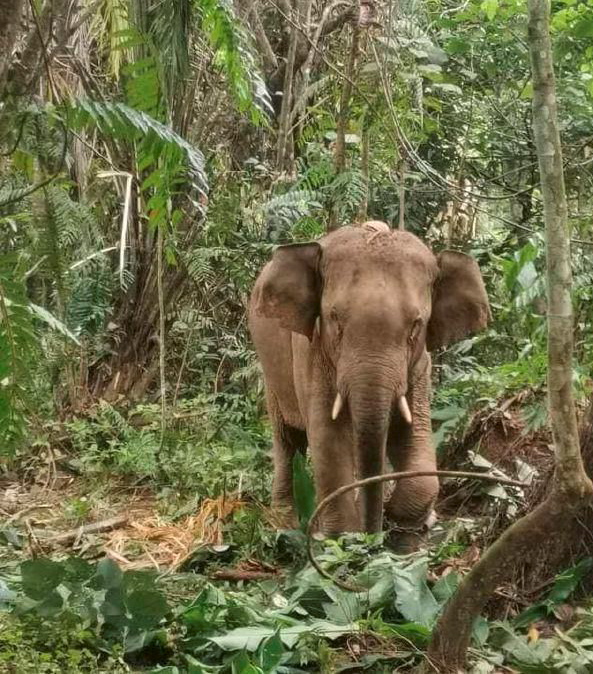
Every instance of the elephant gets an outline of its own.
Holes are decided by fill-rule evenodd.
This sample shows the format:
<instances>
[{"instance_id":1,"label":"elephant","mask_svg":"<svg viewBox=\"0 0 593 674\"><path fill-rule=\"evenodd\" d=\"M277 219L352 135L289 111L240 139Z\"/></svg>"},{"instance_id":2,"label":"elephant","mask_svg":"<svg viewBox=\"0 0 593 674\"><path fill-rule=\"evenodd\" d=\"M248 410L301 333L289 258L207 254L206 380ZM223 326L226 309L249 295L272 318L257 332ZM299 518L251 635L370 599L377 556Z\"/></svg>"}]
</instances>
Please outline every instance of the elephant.
<instances>
[{"instance_id":1,"label":"elephant","mask_svg":"<svg viewBox=\"0 0 593 674\"><path fill-rule=\"evenodd\" d=\"M418 237L406 231L390 229L386 222L372 221L360 225L344 226L315 241L278 246L258 276L249 301L248 326L263 371L268 413L273 431L273 460L272 507L286 527L294 520L292 460L296 452L311 452L317 502L339 487L358 479L383 474L387 458L395 470L436 470L430 418L431 352L486 327L491 317L488 297L476 260L460 252L445 251L436 256ZM439 487L437 476L401 479L384 504L383 484L365 486L360 494L350 491L331 502L321 518L321 531L328 536L360 531L374 533L382 531L384 514L401 530L421 530L432 514Z\"/></svg>"}]
</instances>

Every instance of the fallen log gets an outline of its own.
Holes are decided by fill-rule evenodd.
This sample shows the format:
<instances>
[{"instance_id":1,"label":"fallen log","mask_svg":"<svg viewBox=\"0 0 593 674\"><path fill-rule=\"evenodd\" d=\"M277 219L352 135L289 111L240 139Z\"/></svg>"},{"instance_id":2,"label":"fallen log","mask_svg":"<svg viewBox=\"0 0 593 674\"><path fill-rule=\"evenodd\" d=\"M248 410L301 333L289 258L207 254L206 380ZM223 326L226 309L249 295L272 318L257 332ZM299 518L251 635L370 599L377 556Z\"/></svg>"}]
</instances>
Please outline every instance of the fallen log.
<instances>
[{"instance_id":1,"label":"fallen log","mask_svg":"<svg viewBox=\"0 0 593 674\"><path fill-rule=\"evenodd\" d=\"M76 541L84 535L100 533L124 526L128 521L128 515L120 515L114 517L84 525L78 527L46 538L42 536L44 532L39 530L34 532L40 543L44 545L55 545L66 544L72 541Z\"/></svg>"}]
</instances>

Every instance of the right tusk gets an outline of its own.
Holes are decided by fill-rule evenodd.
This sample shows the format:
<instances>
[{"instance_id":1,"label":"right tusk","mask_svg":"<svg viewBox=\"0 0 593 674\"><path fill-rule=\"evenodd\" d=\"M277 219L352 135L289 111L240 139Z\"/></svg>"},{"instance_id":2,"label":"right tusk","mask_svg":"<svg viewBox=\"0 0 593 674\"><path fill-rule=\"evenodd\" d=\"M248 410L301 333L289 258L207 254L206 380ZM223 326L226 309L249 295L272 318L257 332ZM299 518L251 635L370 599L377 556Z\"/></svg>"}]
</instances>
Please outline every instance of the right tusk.
<instances>
[{"instance_id":1,"label":"right tusk","mask_svg":"<svg viewBox=\"0 0 593 674\"><path fill-rule=\"evenodd\" d=\"M401 413L404 419L408 424L412 425L412 417L407 400L405 396L401 396L398 400L398 406Z\"/></svg>"},{"instance_id":2,"label":"right tusk","mask_svg":"<svg viewBox=\"0 0 593 674\"><path fill-rule=\"evenodd\" d=\"M339 391L336 396L332 410L331 416L332 420L336 420L339 415L343 405L343 399Z\"/></svg>"}]
</instances>

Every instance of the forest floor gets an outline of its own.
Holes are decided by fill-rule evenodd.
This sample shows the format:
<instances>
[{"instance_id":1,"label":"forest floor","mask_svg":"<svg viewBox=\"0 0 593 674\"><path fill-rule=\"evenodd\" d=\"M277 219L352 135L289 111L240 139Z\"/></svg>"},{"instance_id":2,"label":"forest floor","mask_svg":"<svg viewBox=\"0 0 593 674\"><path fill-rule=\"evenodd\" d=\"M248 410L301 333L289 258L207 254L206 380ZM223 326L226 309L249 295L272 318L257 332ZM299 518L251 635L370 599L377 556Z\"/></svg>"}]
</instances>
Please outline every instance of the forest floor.
<instances>
[{"instance_id":1,"label":"forest floor","mask_svg":"<svg viewBox=\"0 0 593 674\"><path fill-rule=\"evenodd\" d=\"M364 593L346 593L320 577L305 560L303 534L299 531L276 533L271 512L249 493L230 492L198 500L183 492L164 491L152 481L72 471L63 457L43 451L37 459L0 478L0 672L121 672L130 671L252 674L274 672L407 672L423 659L432 624L462 575L474 566L484 547L513 519L532 506L531 499L542 489L521 493L514 489L452 482L444 483L439 506L440 520L430 533L428 549L409 556L394 556L377 537L355 536L316 545L318 559L335 575L354 579L368 588ZM591 558L576 559L563 574L514 579L498 591L475 628L471 657L471 672L590 671L593 666L593 610L587 600L570 601L593 566ZM473 420L463 442L451 447L442 461L521 477L538 485L552 463L546 433L525 434L521 418L505 407Z\"/></svg>"}]
</instances>

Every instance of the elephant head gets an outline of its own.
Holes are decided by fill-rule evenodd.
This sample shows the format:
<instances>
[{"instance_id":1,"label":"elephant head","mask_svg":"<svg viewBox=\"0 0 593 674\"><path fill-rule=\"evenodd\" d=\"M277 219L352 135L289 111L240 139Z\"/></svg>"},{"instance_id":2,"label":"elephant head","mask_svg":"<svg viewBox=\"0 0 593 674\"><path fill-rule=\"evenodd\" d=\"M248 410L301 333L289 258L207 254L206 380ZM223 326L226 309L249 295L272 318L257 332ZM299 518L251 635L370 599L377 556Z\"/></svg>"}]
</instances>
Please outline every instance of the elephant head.
<instances>
[{"instance_id":1,"label":"elephant head","mask_svg":"<svg viewBox=\"0 0 593 674\"><path fill-rule=\"evenodd\" d=\"M417 422L406 396L414 369L426 352L448 344L484 327L490 316L488 300L479 268L470 256L446 250L437 257L414 235L401 231L392 231L383 223L371 223L366 226L341 228L317 242L281 246L276 249L264 277L256 309L264 317L277 319L283 328L306 336L320 352L332 380L334 401L328 416L328 423L340 423L340 415L349 415L361 479L383 472L386 441L389 426L394 417L403 423L430 423L429 419ZM364 530L379 531L382 525L382 485L365 488L362 501Z\"/></svg>"}]
</instances>

